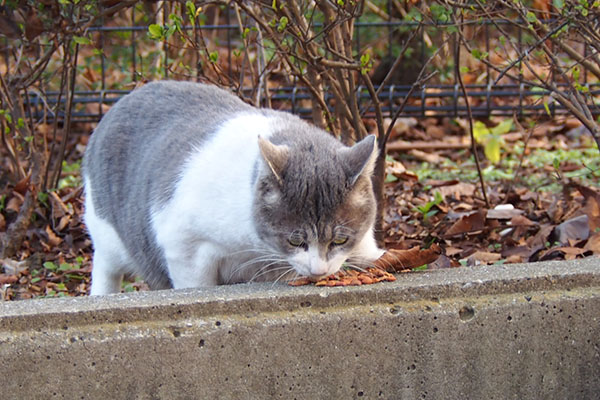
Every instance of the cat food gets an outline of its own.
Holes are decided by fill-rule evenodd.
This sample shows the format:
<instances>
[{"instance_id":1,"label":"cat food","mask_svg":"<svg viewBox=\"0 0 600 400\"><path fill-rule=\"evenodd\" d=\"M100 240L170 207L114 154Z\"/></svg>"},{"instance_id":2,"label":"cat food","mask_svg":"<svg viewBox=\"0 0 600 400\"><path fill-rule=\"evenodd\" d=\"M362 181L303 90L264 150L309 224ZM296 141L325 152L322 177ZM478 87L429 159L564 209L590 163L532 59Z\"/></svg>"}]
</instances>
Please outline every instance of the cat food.
<instances>
[{"instance_id":1,"label":"cat food","mask_svg":"<svg viewBox=\"0 0 600 400\"><path fill-rule=\"evenodd\" d=\"M314 283L315 286L356 286L366 284L371 284L383 281L395 281L396 277L390 273L377 267L368 267L361 271L350 269L343 269L334 274L318 280L308 277L302 277L288 282L289 285L294 286L299 286L308 285Z\"/></svg>"},{"instance_id":2,"label":"cat food","mask_svg":"<svg viewBox=\"0 0 600 400\"><path fill-rule=\"evenodd\" d=\"M389 272L396 272L407 271L432 262L436 260L442 252L441 248L437 244L433 244L427 249L421 249L416 247L406 250L389 249L375 262L373 267L368 267L361 271L350 269L343 269L334 274L318 280L308 277L303 277L287 282L292 286L300 286L312 284L316 286L352 286L377 283L384 281L395 281L396 277Z\"/></svg>"}]
</instances>

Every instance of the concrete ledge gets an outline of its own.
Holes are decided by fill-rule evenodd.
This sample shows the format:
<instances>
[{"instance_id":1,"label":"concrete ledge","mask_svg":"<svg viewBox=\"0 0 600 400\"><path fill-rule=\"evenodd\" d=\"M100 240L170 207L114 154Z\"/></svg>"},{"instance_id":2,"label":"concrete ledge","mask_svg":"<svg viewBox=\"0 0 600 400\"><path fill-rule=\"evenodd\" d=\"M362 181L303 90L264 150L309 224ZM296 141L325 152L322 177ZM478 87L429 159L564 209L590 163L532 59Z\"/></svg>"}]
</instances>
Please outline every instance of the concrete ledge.
<instances>
[{"instance_id":1,"label":"concrete ledge","mask_svg":"<svg viewBox=\"0 0 600 400\"><path fill-rule=\"evenodd\" d=\"M280 284L247 284L196 290L150 292L90 298L38 300L0 303L0 368L2 398L197 399L229 398L336 399L365 398L408 399L597 399L600 392L600 258L575 261L467 268L400 275L397 282L346 288L291 287Z\"/></svg>"}]
</instances>

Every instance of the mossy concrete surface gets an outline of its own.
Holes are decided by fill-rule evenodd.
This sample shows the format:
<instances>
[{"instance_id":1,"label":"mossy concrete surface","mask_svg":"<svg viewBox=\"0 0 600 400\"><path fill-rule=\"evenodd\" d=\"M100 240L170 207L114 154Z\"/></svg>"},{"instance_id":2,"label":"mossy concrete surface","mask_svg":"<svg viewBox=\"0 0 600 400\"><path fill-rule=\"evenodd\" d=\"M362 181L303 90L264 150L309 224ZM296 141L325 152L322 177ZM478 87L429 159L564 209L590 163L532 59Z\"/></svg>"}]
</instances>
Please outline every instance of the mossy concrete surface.
<instances>
[{"instance_id":1,"label":"mossy concrete surface","mask_svg":"<svg viewBox=\"0 0 600 400\"><path fill-rule=\"evenodd\" d=\"M51 299L0 303L0 399L260 399L269 398L292 399L600 399L600 258L590 258L577 261L465 268L398 275L397 282L347 288L290 287L283 284L246 284L198 290L164 291L70 299Z\"/></svg>"}]
</instances>

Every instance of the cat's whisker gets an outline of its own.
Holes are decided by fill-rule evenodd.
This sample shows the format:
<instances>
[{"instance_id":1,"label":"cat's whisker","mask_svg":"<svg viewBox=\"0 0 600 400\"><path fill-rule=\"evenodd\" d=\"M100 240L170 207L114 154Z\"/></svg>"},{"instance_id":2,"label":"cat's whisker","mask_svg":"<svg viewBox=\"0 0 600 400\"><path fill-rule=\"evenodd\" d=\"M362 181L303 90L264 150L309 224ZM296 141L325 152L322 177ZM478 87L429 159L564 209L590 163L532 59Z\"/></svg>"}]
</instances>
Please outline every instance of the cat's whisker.
<instances>
[{"instance_id":1,"label":"cat's whisker","mask_svg":"<svg viewBox=\"0 0 600 400\"><path fill-rule=\"evenodd\" d=\"M257 271L255 273L249 280L250 282L254 281L259 277L277 270L286 269L290 267L285 266L270 268L271 266L276 265L281 262L279 261L275 261L273 262L265 265Z\"/></svg>"},{"instance_id":2,"label":"cat's whisker","mask_svg":"<svg viewBox=\"0 0 600 400\"><path fill-rule=\"evenodd\" d=\"M291 272L293 272L295 273L295 277L294 278L298 276L298 274L294 268L290 266L289 266L288 270L283 273L273 282L272 286L275 286L283 277Z\"/></svg>"},{"instance_id":3,"label":"cat's whisker","mask_svg":"<svg viewBox=\"0 0 600 400\"><path fill-rule=\"evenodd\" d=\"M267 263L266 266L272 265L282 261L283 259L275 254L267 254L251 259L239 265L230 272L229 281L237 274L243 270L257 264ZM262 266L258 271L260 271L266 267Z\"/></svg>"},{"instance_id":4,"label":"cat's whisker","mask_svg":"<svg viewBox=\"0 0 600 400\"><path fill-rule=\"evenodd\" d=\"M356 270L360 272L366 272L366 269L359 266L353 263L349 262L345 266L351 269Z\"/></svg>"},{"instance_id":5,"label":"cat's whisker","mask_svg":"<svg viewBox=\"0 0 600 400\"><path fill-rule=\"evenodd\" d=\"M258 274L255 274L251 281L258 281L258 278L265 275L269 274L276 273L279 271L284 271L284 273L288 273L286 272L289 271L290 267L288 266L281 266L283 267L274 268L270 268L262 271ZM268 281L272 279L267 279L267 281Z\"/></svg>"},{"instance_id":6,"label":"cat's whisker","mask_svg":"<svg viewBox=\"0 0 600 400\"><path fill-rule=\"evenodd\" d=\"M261 248L253 248L241 250L230 253L229 252L229 256L233 256L248 253L265 253L270 250L269 249L265 247Z\"/></svg>"}]
</instances>

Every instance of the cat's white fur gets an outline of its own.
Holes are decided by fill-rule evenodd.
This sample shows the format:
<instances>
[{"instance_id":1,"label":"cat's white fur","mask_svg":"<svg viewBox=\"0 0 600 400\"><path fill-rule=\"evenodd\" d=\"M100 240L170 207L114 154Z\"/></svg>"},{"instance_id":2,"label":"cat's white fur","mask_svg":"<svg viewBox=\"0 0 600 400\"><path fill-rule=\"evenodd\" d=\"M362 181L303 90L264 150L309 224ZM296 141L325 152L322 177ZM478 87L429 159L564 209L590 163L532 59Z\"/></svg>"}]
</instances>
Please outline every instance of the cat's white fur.
<instances>
[{"instance_id":1,"label":"cat's white fur","mask_svg":"<svg viewBox=\"0 0 600 400\"><path fill-rule=\"evenodd\" d=\"M270 119L259 114L242 114L228 121L188 159L177 181L174 194L170 200L160 208L153 210L151 223L158 245L163 249L168 267L168 272L174 288L212 286L218 284L219 276L230 277L235 281L251 280L256 271L248 268L250 275L244 274L243 265L253 258L268 251L259 240L253 224L253 196L252 178L257 160L260 160L258 175L266 166L259 153L258 137L269 138L274 128ZM86 182L85 218L87 226L94 241L95 250L91 294L96 295L118 292L122 275L133 262L114 228L95 213L92 201L93 195L90 183ZM351 254L341 254L329 261L323 260L313 246L287 260L296 268L297 272L307 275L324 275L336 272L348 257L358 257L375 260L384 252L375 245L372 226ZM239 155L233 163L220 156L227 153Z\"/></svg>"},{"instance_id":2,"label":"cat's white fur","mask_svg":"<svg viewBox=\"0 0 600 400\"><path fill-rule=\"evenodd\" d=\"M224 124L208 143L204 144L187 162L177 184L173 198L160 210L154 210L152 221L158 244L163 248L168 265L178 267L168 269L174 288L217 285L217 269L224 266L217 262L224 257L236 258L233 253L259 247L252 217L253 191L251 185L253 170L259 155L257 142L259 135L268 139L272 130L270 120L262 115L251 114L238 116ZM233 164L220 155L230 153L239 155ZM241 263L252 254L241 252L237 257ZM228 272L220 271L225 277Z\"/></svg>"},{"instance_id":3,"label":"cat's white fur","mask_svg":"<svg viewBox=\"0 0 600 400\"><path fill-rule=\"evenodd\" d=\"M85 189L85 220L86 226L94 241L94 262L92 272L92 286L90 292L91 295L101 295L120 292L123 273L127 272L128 266L133 262L129 256L125 246L119 238L118 234L111 224L98 216L94 210L92 189L88 178L86 178Z\"/></svg>"}]
</instances>

